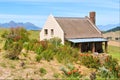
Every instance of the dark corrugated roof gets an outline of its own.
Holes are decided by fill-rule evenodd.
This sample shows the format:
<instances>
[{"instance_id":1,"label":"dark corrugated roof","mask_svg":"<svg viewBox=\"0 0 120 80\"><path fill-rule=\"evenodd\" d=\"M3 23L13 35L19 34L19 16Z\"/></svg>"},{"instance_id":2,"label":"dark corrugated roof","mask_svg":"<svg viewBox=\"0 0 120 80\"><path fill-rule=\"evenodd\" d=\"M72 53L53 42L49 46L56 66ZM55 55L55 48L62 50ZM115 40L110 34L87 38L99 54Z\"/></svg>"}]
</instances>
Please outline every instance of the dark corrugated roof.
<instances>
[{"instance_id":1,"label":"dark corrugated roof","mask_svg":"<svg viewBox=\"0 0 120 80\"><path fill-rule=\"evenodd\" d=\"M91 22L87 19L89 18L76 18L68 17L70 18L64 17L55 17L56 20L60 26L63 30L65 34L65 38L69 39L70 38L92 38L97 37L95 38L100 37L102 37L101 32L100 32L97 30L95 25L91 24Z\"/></svg>"}]
</instances>

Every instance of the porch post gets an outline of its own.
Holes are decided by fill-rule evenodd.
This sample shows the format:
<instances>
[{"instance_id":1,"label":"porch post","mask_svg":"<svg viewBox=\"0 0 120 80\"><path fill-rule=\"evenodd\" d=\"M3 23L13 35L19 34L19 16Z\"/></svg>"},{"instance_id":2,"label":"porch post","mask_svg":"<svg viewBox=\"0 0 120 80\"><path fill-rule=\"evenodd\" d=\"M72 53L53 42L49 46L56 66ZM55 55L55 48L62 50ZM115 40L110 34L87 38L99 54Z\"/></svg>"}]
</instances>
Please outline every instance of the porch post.
<instances>
[{"instance_id":1,"label":"porch post","mask_svg":"<svg viewBox=\"0 0 120 80\"><path fill-rule=\"evenodd\" d=\"M75 47L75 43L71 43L71 47Z\"/></svg>"},{"instance_id":2,"label":"porch post","mask_svg":"<svg viewBox=\"0 0 120 80\"><path fill-rule=\"evenodd\" d=\"M107 49L108 45L107 40L105 43L105 53L107 53Z\"/></svg>"},{"instance_id":3,"label":"porch post","mask_svg":"<svg viewBox=\"0 0 120 80\"><path fill-rule=\"evenodd\" d=\"M93 41L92 46L92 53L96 52L95 51L95 43Z\"/></svg>"},{"instance_id":4,"label":"porch post","mask_svg":"<svg viewBox=\"0 0 120 80\"><path fill-rule=\"evenodd\" d=\"M81 53L81 43L79 43L79 48Z\"/></svg>"}]
</instances>

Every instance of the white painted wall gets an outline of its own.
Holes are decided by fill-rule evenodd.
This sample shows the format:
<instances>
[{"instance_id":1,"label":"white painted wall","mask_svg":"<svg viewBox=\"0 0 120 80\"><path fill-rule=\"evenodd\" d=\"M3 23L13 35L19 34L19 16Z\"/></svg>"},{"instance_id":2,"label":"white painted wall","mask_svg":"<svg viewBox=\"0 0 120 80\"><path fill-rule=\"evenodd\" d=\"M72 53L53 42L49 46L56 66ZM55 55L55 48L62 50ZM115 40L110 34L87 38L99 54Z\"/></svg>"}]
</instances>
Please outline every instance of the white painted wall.
<instances>
[{"instance_id":1,"label":"white painted wall","mask_svg":"<svg viewBox=\"0 0 120 80\"><path fill-rule=\"evenodd\" d=\"M54 16L50 15L47 20L44 26L43 27L43 28L40 33L40 41L44 40L45 39L49 39L54 37L58 37L62 40L62 44L64 44L64 32L63 31L55 19ZM44 29L48 29L48 35L45 35L44 33ZM51 29L55 30L54 31L54 35L52 37L51 33Z\"/></svg>"}]
</instances>

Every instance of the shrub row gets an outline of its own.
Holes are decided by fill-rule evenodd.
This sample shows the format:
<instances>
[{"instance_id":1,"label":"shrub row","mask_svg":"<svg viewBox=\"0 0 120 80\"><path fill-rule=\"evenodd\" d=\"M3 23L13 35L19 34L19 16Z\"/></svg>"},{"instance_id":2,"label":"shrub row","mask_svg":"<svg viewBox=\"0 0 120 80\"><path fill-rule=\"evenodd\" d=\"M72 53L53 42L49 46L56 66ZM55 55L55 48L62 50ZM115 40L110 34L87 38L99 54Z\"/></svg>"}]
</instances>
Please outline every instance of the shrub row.
<instances>
[{"instance_id":1,"label":"shrub row","mask_svg":"<svg viewBox=\"0 0 120 80\"><path fill-rule=\"evenodd\" d=\"M106 78L107 79L108 78L110 79L113 78L111 79L120 78L120 64L119 66L118 61L110 56L106 56L104 62L102 62L100 61L101 57L89 54L80 54L80 59L81 63L89 68L94 68L98 70L98 76L103 77L101 78Z\"/></svg>"},{"instance_id":2,"label":"shrub row","mask_svg":"<svg viewBox=\"0 0 120 80\"><path fill-rule=\"evenodd\" d=\"M24 44L24 48L28 51L30 50L34 51L37 55L36 57L36 61L40 61L42 59L49 61L54 59L55 58L60 62L65 62L63 63L72 62L78 59L79 53L78 55L78 50L71 47L69 46L71 45L63 45L61 44L61 40L59 38L55 37L56 38L53 38L47 41L48 40L43 41L39 41L35 40L30 41Z\"/></svg>"}]
</instances>

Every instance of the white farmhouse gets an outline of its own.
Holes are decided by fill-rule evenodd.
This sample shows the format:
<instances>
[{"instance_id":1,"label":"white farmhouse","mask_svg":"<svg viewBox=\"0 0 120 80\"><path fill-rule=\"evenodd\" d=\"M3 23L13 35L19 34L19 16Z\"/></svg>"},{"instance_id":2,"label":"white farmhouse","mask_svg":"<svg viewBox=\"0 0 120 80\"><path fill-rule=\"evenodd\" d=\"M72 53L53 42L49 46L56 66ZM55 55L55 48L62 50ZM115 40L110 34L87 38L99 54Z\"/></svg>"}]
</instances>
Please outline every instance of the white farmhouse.
<instances>
[{"instance_id":1,"label":"white farmhouse","mask_svg":"<svg viewBox=\"0 0 120 80\"><path fill-rule=\"evenodd\" d=\"M103 52L102 43L105 42L105 51L107 51L107 40L103 38L103 36L99 29L96 27L95 22L95 12L90 12L90 16L88 17L81 17L83 18L77 17L55 17L51 15L50 15L45 23L45 26L44 24L43 28L40 33L40 41L47 39L53 38L54 37L58 37L62 40L62 44L64 44L65 41L67 41L71 42L71 45L74 45L80 47L81 52L91 51L94 52Z\"/></svg>"}]
</instances>

